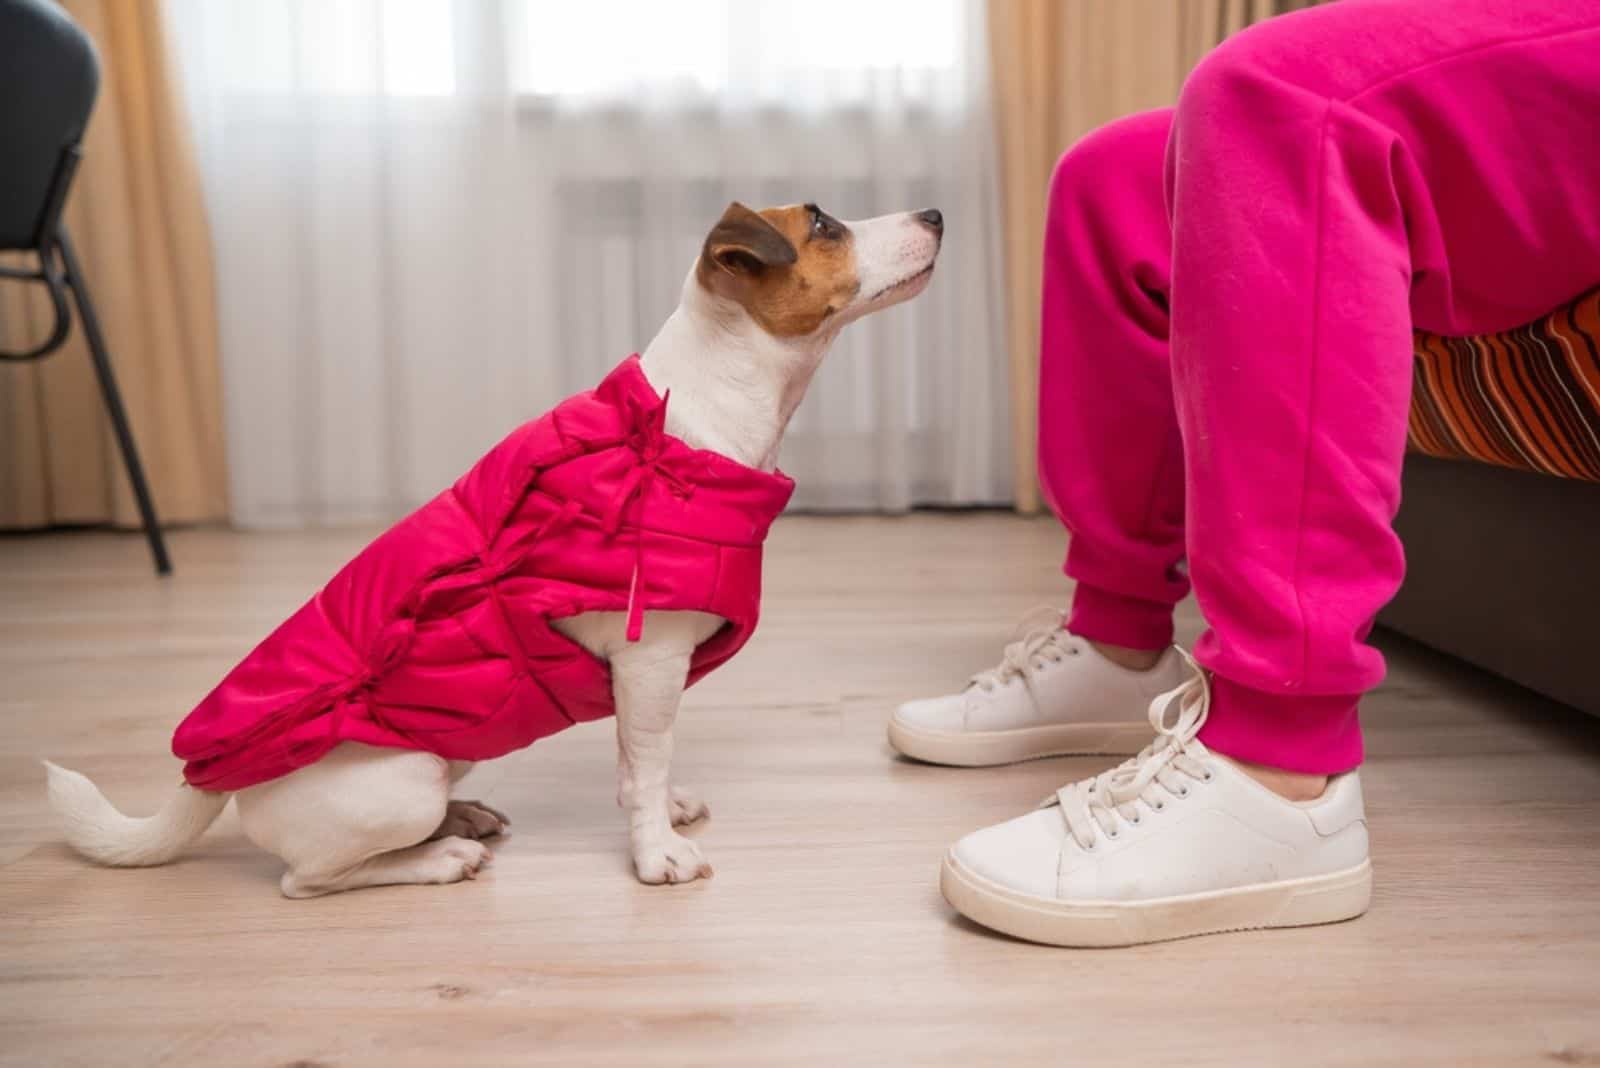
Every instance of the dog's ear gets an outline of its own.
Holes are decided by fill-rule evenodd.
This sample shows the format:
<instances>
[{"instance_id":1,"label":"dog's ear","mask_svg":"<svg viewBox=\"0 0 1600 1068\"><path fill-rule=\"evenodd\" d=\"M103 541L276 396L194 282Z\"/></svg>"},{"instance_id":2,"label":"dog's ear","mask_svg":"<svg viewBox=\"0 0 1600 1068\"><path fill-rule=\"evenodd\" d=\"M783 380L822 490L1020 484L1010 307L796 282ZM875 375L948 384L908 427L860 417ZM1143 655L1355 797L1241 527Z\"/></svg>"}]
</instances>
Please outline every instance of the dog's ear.
<instances>
[{"instance_id":1,"label":"dog's ear","mask_svg":"<svg viewBox=\"0 0 1600 1068\"><path fill-rule=\"evenodd\" d=\"M794 264L798 258L797 250L787 237L758 213L737 202L733 202L707 236L702 253L708 263L733 275L758 276L769 269Z\"/></svg>"}]
</instances>

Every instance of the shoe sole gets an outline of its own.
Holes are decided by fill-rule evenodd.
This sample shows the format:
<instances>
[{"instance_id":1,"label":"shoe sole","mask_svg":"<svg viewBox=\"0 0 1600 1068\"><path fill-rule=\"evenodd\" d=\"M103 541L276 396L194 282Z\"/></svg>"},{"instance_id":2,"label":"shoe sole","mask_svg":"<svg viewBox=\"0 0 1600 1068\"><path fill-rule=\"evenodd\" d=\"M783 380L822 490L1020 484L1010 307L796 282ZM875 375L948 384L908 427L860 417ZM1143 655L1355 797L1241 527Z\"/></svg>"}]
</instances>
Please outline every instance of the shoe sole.
<instances>
[{"instance_id":1,"label":"shoe sole","mask_svg":"<svg viewBox=\"0 0 1600 1068\"><path fill-rule=\"evenodd\" d=\"M1023 894L990 881L962 864L952 853L945 856L940 879L941 894L957 911L983 926L1031 942L1078 948L1127 946L1223 932L1318 925L1350 920L1364 913L1370 904L1372 881L1370 860L1353 868L1330 874L1141 902L1121 903L1056 901Z\"/></svg>"},{"instance_id":2,"label":"shoe sole","mask_svg":"<svg viewBox=\"0 0 1600 1068\"><path fill-rule=\"evenodd\" d=\"M990 767L1055 756L1082 755L1132 755L1151 739L1151 727L1142 718L1137 724L1058 724L999 731L942 731L913 727L891 718L888 727L888 741L901 754L926 763L964 767Z\"/></svg>"}]
</instances>

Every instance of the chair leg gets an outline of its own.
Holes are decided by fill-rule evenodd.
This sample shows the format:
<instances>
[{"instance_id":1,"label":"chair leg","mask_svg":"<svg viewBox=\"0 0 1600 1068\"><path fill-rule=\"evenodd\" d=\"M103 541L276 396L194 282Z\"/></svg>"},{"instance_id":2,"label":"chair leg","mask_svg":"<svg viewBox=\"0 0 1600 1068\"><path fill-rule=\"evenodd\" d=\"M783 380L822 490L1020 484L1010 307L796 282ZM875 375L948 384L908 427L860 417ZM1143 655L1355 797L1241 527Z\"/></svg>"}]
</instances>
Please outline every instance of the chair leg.
<instances>
[{"instance_id":1,"label":"chair leg","mask_svg":"<svg viewBox=\"0 0 1600 1068\"><path fill-rule=\"evenodd\" d=\"M157 573L164 576L171 573L172 567L149 489L109 358L106 345L85 278L65 227L58 228L58 245L64 262L66 279L72 290L107 410L137 503Z\"/></svg>"}]
</instances>

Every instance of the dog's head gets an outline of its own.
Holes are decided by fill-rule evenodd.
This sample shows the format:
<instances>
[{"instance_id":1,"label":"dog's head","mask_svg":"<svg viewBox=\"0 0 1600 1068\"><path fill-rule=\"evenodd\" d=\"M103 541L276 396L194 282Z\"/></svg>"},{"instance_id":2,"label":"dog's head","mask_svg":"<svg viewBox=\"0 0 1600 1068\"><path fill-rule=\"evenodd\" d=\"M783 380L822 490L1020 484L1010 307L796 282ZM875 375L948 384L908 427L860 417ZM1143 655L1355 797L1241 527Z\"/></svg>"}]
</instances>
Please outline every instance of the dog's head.
<instances>
[{"instance_id":1,"label":"dog's head","mask_svg":"<svg viewBox=\"0 0 1600 1068\"><path fill-rule=\"evenodd\" d=\"M784 432L838 330L855 319L918 295L927 285L941 244L943 221L938 211L907 212L847 223L833 218L812 203L754 211L734 202L711 230L686 281L682 303L643 353L641 365L657 392L673 391L673 403L667 414L668 431L694 445L770 470Z\"/></svg>"},{"instance_id":2,"label":"dog's head","mask_svg":"<svg viewBox=\"0 0 1600 1068\"><path fill-rule=\"evenodd\" d=\"M738 307L764 332L781 339L827 338L850 321L918 295L928 284L941 244L944 220L937 210L899 213L851 222L838 221L814 204L793 205L754 211L733 202L705 239L694 276L700 286Z\"/></svg>"}]
</instances>

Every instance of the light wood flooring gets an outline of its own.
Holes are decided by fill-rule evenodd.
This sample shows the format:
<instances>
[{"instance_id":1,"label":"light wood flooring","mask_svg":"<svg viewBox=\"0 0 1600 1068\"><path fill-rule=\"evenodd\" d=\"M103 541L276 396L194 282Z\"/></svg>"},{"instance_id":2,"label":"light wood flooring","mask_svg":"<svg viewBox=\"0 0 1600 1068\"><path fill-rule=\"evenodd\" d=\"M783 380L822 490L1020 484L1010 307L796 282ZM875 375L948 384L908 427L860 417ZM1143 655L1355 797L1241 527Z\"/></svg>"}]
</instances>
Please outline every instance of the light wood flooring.
<instances>
[{"instance_id":1,"label":"light wood flooring","mask_svg":"<svg viewBox=\"0 0 1600 1068\"><path fill-rule=\"evenodd\" d=\"M0 1062L9 1065L798 1065L1600 1064L1600 724L1393 638L1390 682L1365 704L1377 895L1366 919L1327 928L1221 936L1127 950L1076 952L1035 947L989 934L954 917L935 889L939 855L962 832L1015 814L1103 762L1074 758L979 772L919 766L891 756L882 729L895 701L949 689L995 659L1013 621L1035 603L1064 601L1060 531L1048 520L953 514L780 521L770 546L763 628L744 653L690 693L678 732L677 777L706 795L714 815L698 832L718 875L689 887L645 888L632 879L614 798L610 725L580 727L479 772L470 786L516 821L486 876L464 885L375 889L296 903L277 894L278 863L242 839L231 809L179 864L151 870L98 870L67 852L46 815L40 756L89 772L126 811L151 811L178 780L167 746L172 726L229 666L366 540L363 531L264 536L198 530L174 535L175 578L155 580L137 537L94 534L0 538ZM1181 636L1193 638L1199 617L1186 605Z\"/></svg>"}]
</instances>

